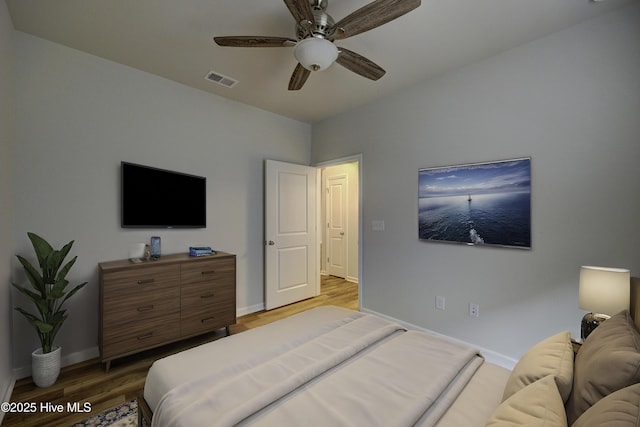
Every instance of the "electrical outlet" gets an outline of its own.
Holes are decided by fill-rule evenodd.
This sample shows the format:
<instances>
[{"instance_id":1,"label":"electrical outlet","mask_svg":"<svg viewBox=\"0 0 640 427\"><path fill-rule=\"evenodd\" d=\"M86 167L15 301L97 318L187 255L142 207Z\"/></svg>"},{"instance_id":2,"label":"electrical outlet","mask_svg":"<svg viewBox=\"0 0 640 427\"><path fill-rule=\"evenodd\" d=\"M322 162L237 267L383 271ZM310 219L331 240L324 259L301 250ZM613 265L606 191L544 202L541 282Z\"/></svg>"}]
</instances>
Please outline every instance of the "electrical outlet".
<instances>
[{"instance_id":1,"label":"electrical outlet","mask_svg":"<svg viewBox=\"0 0 640 427\"><path fill-rule=\"evenodd\" d=\"M469 316L478 318L480 316L479 309L479 305L474 303L470 303L469 306Z\"/></svg>"},{"instance_id":2,"label":"electrical outlet","mask_svg":"<svg viewBox=\"0 0 640 427\"><path fill-rule=\"evenodd\" d=\"M436 308L441 310L445 310L445 297L443 296L436 296Z\"/></svg>"}]
</instances>

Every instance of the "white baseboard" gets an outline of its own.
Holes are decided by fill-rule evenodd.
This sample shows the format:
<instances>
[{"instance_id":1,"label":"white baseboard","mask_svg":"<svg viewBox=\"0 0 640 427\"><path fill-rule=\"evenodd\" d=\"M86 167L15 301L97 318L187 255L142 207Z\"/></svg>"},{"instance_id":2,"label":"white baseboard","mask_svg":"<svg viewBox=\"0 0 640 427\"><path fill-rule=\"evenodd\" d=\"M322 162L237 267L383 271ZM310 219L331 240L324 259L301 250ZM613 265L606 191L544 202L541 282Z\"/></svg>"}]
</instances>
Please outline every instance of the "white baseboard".
<instances>
[{"instance_id":1,"label":"white baseboard","mask_svg":"<svg viewBox=\"0 0 640 427\"><path fill-rule=\"evenodd\" d=\"M433 335L447 338L478 349L486 361L497 365L509 370L513 370L517 362L517 360L488 349L482 348L470 343L438 333L422 327L379 313L375 311L364 308L360 308L360 311L377 315L400 324L408 329L419 330Z\"/></svg>"},{"instance_id":2,"label":"white baseboard","mask_svg":"<svg viewBox=\"0 0 640 427\"><path fill-rule=\"evenodd\" d=\"M12 372L9 379L3 394L0 394L0 402L10 402L13 391L15 385L16 379L15 373ZM0 425L2 424L3 418L5 413L0 410Z\"/></svg>"},{"instance_id":3,"label":"white baseboard","mask_svg":"<svg viewBox=\"0 0 640 427\"><path fill-rule=\"evenodd\" d=\"M358 277L354 276L347 276L343 279L349 282L355 283L359 283L359 281ZM325 272L327 271L321 271L321 276L327 276L330 275Z\"/></svg>"},{"instance_id":4,"label":"white baseboard","mask_svg":"<svg viewBox=\"0 0 640 427\"><path fill-rule=\"evenodd\" d=\"M94 347L65 355L64 356L64 352L61 360L61 367L64 367L83 362L92 359L100 357L99 348L96 346ZM25 378L31 376L31 365L14 368L13 373L15 379L20 379Z\"/></svg>"},{"instance_id":5,"label":"white baseboard","mask_svg":"<svg viewBox=\"0 0 640 427\"><path fill-rule=\"evenodd\" d=\"M259 311L261 311L265 309L264 303L253 305L248 307L236 308L236 316L239 317Z\"/></svg>"}]
</instances>

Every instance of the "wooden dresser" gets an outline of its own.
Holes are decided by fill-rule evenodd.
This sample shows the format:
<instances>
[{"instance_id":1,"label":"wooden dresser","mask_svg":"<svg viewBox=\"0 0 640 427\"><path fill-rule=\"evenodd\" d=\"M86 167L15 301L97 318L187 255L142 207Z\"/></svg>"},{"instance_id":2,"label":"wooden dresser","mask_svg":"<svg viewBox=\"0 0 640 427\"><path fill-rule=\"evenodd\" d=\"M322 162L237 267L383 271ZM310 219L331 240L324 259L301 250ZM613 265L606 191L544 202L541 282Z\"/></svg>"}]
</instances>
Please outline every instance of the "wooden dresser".
<instances>
[{"instance_id":1,"label":"wooden dresser","mask_svg":"<svg viewBox=\"0 0 640 427\"><path fill-rule=\"evenodd\" d=\"M236 256L219 251L215 255L200 257L191 257L186 254L165 255L158 260L133 264L129 259L99 263L100 293L100 310L99 343L101 358L108 372L112 360L182 339L209 332L225 327L228 335L229 326L236 323Z\"/></svg>"}]
</instances>

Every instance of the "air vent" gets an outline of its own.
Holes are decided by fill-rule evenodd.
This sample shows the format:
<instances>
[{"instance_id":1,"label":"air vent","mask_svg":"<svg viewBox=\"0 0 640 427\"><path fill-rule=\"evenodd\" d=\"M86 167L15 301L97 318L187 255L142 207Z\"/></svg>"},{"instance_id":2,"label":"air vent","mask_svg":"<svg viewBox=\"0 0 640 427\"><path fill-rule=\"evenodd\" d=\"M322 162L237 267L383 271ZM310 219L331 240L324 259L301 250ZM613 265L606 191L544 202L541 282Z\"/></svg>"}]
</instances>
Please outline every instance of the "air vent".
<instances>
[{"instance_id":1,"label":"air vent","mask_svg":"<svg viewBox=\"0 0 640 427\"><path fill-rule=\"evenodd\" d=\"M218 84L230 88L237 84L239 82L234 79L216 72L214 71L209 71L205 77L205 79Z\"/></svg>"}]
</instances>

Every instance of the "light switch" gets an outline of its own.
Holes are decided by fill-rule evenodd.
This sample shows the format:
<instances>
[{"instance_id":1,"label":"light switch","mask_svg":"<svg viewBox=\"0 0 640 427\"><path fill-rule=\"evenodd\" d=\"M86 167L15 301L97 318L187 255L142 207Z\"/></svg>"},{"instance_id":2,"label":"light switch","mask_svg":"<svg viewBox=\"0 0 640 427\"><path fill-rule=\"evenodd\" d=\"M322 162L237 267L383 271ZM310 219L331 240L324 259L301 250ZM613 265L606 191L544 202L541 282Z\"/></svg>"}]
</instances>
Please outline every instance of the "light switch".
<instances>
[{"instance_id":1,"label":"light switch","mask_svg":"<svg viewBox=\"0 0 640 427\"><path fill-rule=\"evenodd\" d=\"M372 230L375 231L384 231L385 227L385 225L384 220L372 220Z\"/></svg>"}]
</instances>

